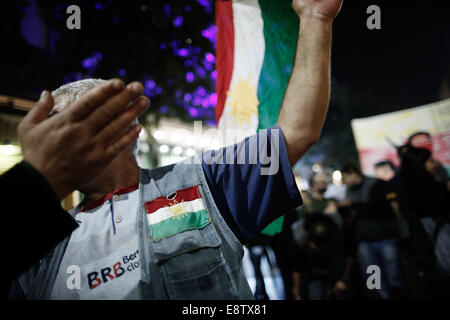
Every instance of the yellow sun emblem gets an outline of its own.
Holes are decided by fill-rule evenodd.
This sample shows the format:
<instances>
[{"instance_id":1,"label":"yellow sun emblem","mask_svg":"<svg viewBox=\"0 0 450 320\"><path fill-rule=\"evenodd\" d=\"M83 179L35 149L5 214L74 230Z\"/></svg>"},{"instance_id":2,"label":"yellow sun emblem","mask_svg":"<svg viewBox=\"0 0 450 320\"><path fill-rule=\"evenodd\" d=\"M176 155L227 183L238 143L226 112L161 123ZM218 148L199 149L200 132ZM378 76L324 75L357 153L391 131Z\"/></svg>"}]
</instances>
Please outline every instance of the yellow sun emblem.
<instances>
[{"instance_id":1,"label":"yellow sun emblem","mask_svg":"<svg viewBox=\"0 0 450 320\"><path fill-rule=\"evenodd\" d=\"M227 92L227 95L230 97L229 104L231 108L228 113L234 116L234 123L239 123L239 127L243 127L244 123L251 125L251 120L252 116L258 114L258 109L259 101L257 97L256 89L252 84L250 80L250 76L249 75L244 82L240 76L237 81L234 85L232 90Z\"/></svg>"},{"instance_id":2,"label":"yellow sun emblem","mask_svg":"<svg viewBox=\"0 0 450 320\"><path fill-rule=\"evenodd\" d=\"M169 204L169 209L172 214L172 219L175 219L180 220L180 218L182 218L187 217L189 212L185 209L185 204L182 202L185 200L183 200L179 203L175 200L173 203Z\"/></svg>"}]
</instances>

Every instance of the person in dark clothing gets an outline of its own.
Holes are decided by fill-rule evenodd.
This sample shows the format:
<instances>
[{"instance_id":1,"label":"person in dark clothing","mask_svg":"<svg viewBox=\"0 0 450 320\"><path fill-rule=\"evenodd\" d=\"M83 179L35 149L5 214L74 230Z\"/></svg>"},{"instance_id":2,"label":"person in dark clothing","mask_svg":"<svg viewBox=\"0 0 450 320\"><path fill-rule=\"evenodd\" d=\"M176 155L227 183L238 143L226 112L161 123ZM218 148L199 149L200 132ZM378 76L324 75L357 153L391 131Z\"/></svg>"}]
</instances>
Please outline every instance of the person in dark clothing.
<instances>
[{"instance_id":1,"label":"person in dark clothing","mask_svg":"<svg viewBox=\"0 0 450 320\"><path fill-rule=\"evenodd\" d=\"M61 206L60 201L81 184L85 183L107 166L119 152L128 147L139 136L135 126L127 130L134 120L148 105L148 99L144 97L139 98L143 89L142 84L134 83L138 90L127 87L119 80L111 80L104 85L89 92L82 98L72 105L67 113L50 117L49 113L55 103L49 92L44 91L40 99L18 126L18 134L25 159L0 177L0 187L2 200L3 226L1 234L2 252L11 264L1 279L1 293L3 299L14 294L15 287L12 281L19 275L42 258L56 245L79 226ZM107 119L103 118L105 113L111 116ZM77 166L67 166L75 161ZM145 102L143 106L138 102Z\"/></svg>"},{"instance_id":2,"label":"person in dark clothing","mask_svg":"<svg viewBox=\"0 0 450 320\"><path fill-rule=\"evenodd\" d=\"M384 181L362 175L357 166L352 164L347 164L342 169L342 178L347 187L347 202L352 212L352 228L355 238L358 243L358 259L363 277L367 277L368 266L374 265L379 266L381 273L381 288L374 290L366 290L366 296L370 299L391 299L393 292L399 291L404 285L398 239L398 221L400 214L397 201L397 194L393 185Z\"/></svg>"},{"instance_id":3,"label":"person in dark clothing","mask_svg":"<svg viewBox=\"0 0 450 320\"><path fill-rule=\"evenodd\" d=\"M347 299L350 297L348 284L351 271L352 262L355 251L355 247L349 239L348 235L340 225L329 215L321 213L310 213L305 218L300 225L294 226L295 240L296 245L294 248L293 256L295 259L293 277L293 293L296 299L320 300L331 299Z\"/></svg>"},{"instance_id":4,"label":"person in dark clothing","mask_svg":"<svg viewBox=\"0 0 450 320\"><path fill-rule=\"evenodd\" d=\"M435 164L430 151L424 148L416 148L410 145L405 145L398 149L401 165L398 177L400 209L408 221L409 229L409 237L405 243L406 269L408 284L408 290L412 298L437 298L450 297L448 287L450 276L450 251L448 244L450 225L449 217L450 209L450 196L445 183L436 180L434 174Z\"/></svg>"},{"instance_id":5,"label":"person in dark clothing","mask_svg":"<svg viewBox=\"0 0 450 320\"><path fill-rule=\"evenodd\" d=\"M314 171L309 178L309 190L303 192L304 200L303 205L299 208L298 213L298 219L301 219L309 213L316 213L318 212L326 214L338 214L338 208L337 201L332 198L325 198L324 195L327 189L328 185L327 177L325 173L321 172L315 173Z\"/></svg>"},{"instance_id":6,"label":"person in dark clothing","mask_svg":"<svg viewBox=\"0 0 450 320\"><path fill-rule=\"evenodd\" d=\"M407 140L407 145L417 148L421 148L426 149L430 152L432 157L433 149L433 142L432 137L430 133L425 131L418 131L409 136ZM434 167L432 172L430 172L433 176L435 180L446 184L448 190L450 190L450 182L448 174L445 168L440 163L433 159L434 164L433 165Z\"/></svg>"},{"instance_id":7,"label":"person in dark clothing","mask_svg":"<svg viewBox=\"0 0 450 320\"><path fill-rule=\"evenodd\" d=\"M392 162L387 160L383 160L376 163L375 162L374 169L374 177L381 180L388 181L392 180L395 176L397 172L396 168Z\"/></svg>"},{"instance_id":8,"label":"person in dark clothing","mask_svg":"<svg viewBox=\"0 0 450 320\"><path fill-rule=\"evenodd\" d=\"M294 241L291 228L292 224L296 221L297 217L297 213L295 209L284 216L282 231L278 234L272 237L271 246L274 252L279 269L283 279L286 300L293 300L294 298L292 291L293 286L292 279L293 265L295 262L291 253L294 249L295 244Z\"/></svg>"}]
</instances>

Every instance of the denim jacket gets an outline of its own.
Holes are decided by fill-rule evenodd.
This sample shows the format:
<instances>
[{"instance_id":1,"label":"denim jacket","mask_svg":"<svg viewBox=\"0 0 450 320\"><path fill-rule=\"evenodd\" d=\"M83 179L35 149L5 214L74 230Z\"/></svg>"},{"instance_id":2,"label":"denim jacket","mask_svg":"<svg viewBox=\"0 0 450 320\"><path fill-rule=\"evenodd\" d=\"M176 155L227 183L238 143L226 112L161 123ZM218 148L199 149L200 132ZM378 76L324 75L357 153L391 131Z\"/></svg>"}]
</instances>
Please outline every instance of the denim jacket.
<instances>
[{"instance_id":1,"label":"denim jacket","mask_svg":"<svg viewBox=\"0 0 450 320\"><path fill-rule=\"evenodd\" d=\"M243 255L243 247L223 219L214 201L210 191L199 158L195 157L176 164L150 170L140 169L139 187L140 193L139 215L138 219L140 228L139 243L139 249L141 261L141 279L139 285L141 299L253 299L253 295L243 272L241 262ZM194 186L198 186L203 204L210 218L211 222L199 229L186 230L158 241L152 241L151 233L146 216L145 203L163 196L168 197L178 190ZM53 287L65 250L70 239L70 235L55 247L52 252L42 259L40 263L20 276L18 281L27 299L50 299ZM76 207L69 213L74 217L80 208Z\"/></svg>"}]
</instances>

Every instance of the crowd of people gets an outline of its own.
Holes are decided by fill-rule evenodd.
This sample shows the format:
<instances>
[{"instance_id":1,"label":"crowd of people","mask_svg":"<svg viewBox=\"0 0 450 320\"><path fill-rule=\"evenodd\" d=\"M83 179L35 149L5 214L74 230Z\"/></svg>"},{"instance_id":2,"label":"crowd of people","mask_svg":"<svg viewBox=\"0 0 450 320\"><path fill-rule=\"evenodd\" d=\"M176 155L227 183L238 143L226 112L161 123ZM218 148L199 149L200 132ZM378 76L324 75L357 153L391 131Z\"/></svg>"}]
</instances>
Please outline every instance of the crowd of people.
<instances>
[{"instance_id":1,"label":"crowd of people","mask_svg":"<svg viewBox=\"0 0 450 320\"><path fill-rule=\"evenodd\" d=\"M330 180L324 171L313 172L309 178L307 190L302 190L303 205L294 212L286 215L283 231L271 239L267 238L265 244L272 247L277 257L277 263L283 276L287 299L321 300L326 299L384 299L450 299L450 191L446 170L433 158L431 136L425 132L418 132L410 137L405 145L397 148L400 164L397 168L391 161L383 160L375 164L374 177L364 176L356 164L348 163L341 167L342 181L346 189L344 200L326 196ZM256 297L267 297L259 284Z\"/></svg>"}]
</instances>

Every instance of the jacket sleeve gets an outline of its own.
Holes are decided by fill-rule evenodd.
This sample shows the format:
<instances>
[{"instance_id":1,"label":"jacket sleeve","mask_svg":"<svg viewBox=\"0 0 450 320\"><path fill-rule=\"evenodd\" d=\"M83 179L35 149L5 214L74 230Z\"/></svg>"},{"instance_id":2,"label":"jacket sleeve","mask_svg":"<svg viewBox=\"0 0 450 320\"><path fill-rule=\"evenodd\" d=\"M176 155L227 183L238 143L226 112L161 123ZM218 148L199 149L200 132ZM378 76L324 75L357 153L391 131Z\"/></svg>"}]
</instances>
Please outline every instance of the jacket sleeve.
<instances>
[{"instance_id":1,"label":"jacket sleeve","mask_svg":"<svg viewBox=\"0 0 450 320\"><path fill-rule=\"evenodd\" d=\"M12 280L36 263L61 241L79 226L70 215L62 208L59 200L47 180L27 162L23 161L8 171L0 177L1 212L0 235L1 250L7 266L7 272L1 277L2 294L9 292Z\"/></svg>"}]
</instances>

